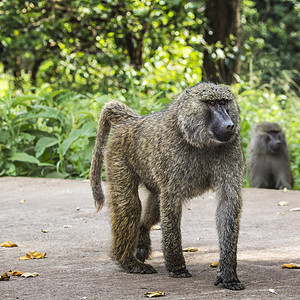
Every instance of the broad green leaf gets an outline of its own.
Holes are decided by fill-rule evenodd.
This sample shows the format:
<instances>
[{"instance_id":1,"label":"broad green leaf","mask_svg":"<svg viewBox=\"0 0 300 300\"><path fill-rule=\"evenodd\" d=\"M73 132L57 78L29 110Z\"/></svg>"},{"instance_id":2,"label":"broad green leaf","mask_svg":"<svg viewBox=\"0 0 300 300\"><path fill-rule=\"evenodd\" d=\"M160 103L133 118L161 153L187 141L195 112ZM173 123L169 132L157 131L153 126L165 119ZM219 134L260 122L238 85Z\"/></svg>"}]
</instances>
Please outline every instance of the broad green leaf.
<instances>
[{"instance_id":1,"label":"broad green leaf","mask_svg":"<svg viewBox=\"0 0 300 300\"><path fill-rule=\"evenodd\" d=\"M51 93L50 94L51 98L53 98L60 94L64 94L68 92L68 90L67 89L63 89L61 90L55 91Z\"/></svg>"},{"instance_id":2,"label":"broad green leaf","mask_svg":"<svg viewBox=\"0 0 300 300\"><path fill-rule=\"evenodd\" d=\"M18 115L14 120L15 121L26 121L31 119L44 118L51 118L55 119L60 120L57 114L57 112L55 113L50 113L45 111L43 112L38 113L34 113L30 112L28 113L25 112Z\"/></svg>"},{"instance_id":3,"label":"broad green leaf","mask_svg":"<svg viewBox=\"0 0 300 300\"><path fill-rule=\"evenodd\" d=\"M12 107L14 107L18 105L24 105L27 101L35 99L38 99L38 97L34 95L30 95L26 96L26 95L24 96L19 96L13 99L12 102Z\"/></svg>"},{"instance_id":4,"label":"broad green leaf","mask_svg":"<svg viewBox=\"0 0 300 300\"><path fill-rule=\"evenodd\" d=\"M111 100L109 96L107 95L101 95L100 97L96 97L95 100L96 102L102 105L106 102L109 102L107 101Z\"/></svg>"},{"instance_id":5,"label":"broad green leaf","mask_svg":"<svg viewBox=\"0 0 300 300\"><path fill-rule=\"evenodd\" d=\"M39 157L44 153L45 149L54 145L58 144L58 139L55 137L41 137L36 144L35 149L37 158L38 157Z\"/></svg>"},{"instance_id":6,"label":"broad green leaf","mask_svg":"<svg viewBox=\"0 0 300 300\"><path fill-rule=\"evenodd\" d=\"M37 158L28 154L24 152L16 152L18 153L14 153L8 160L15 161L19 161L31 163L39 164L40 162Z\"/></svg>"},{"instance_id":7,"label":"broad green leaf","mask_svg":"<svg viewBox=\"0 0 300 300\"><path fill-rule=\"evenodd\" d=\"M55 171L54 172L48 173L46 176L46 178L64 178L67 176L59 172Z\"/></svg>"},{"instance_id":8,"label":"broad green leaf","mask_svg":"<svg viewBox=\"0 0 300 300\"><path fill-rule=\"evenodd\" d=\"M142 115L146 115L150 113L151 112L147 107L143 107L140 111L141 116Z\"/></svg>"},{"instance_id":9,"label":"broad green leaf","mask_svg":"<svg viewBox=\"0 0 300 300\"><path fill-rule=\"evenodd\" d=\"M166 98L162 98L158 100L157 103L158 104L166 104L170 103L170 99Z\"/></svg>"},{"instance_id":10,"label":"broad green leaf","mask_svg":"<svg viewBox=\"0 0 300 300\"><path fill-rule=\"evenodd\" d=\"M87 136L90 131L97 128L97 123L95 121L92 121L85 123L82 127L81 129L82 131L81 135L83 136Z\"/></svg>"},{"instance_id":11,"label":"broad green leaf","mask_svg":"<svg viewBox=\"0 0 300 300\"><path fill-rule=\"evenodd\" d=\"M6 143L10 135L9 131L8 130L0 129L0 143L4 143L2 144Z\"/></svg>"},{"instance_id":12,"label":"broad green leaf","mask_svg":"<svg viewBox=\"0 0 300 300\"><path fill-rule=\"evenodd\" d=\"M76 140L82 135L82 129L77 129L73 131L72 131L68 138L61 144L61 155L64 156L71 144Z\"/></svg>"},{"instance_id":13,"label":"broad green leaf","mask_svg":"<svg viewBox=\"0 0 300 300\"><path fill-rule=\"evenodd\" d=\"M37 138L33 135L26 132L21 132L20 135L21 138L30 142L34 141L35 138Z\"/></svg>"},{"instance_id":14,"label":"broad green leaf","mask_svg":"<svg viewBox=\"0 0 300 300\"><path fill-rule=\"evenodd\" d=\"M47 137L53 137L53 134L50 133L43 130L33 129L28 129L27 132L32 135L33 135L37 138L40 139L38 138Z\"/></svg>"},{"instance_id":15,"label":"broad green leaf","mask_svg":"<svg viewBox=\"0 0 300 300\"><path fill-rule=\"evenodd\" d=\"M55 167L55 165L50 163L39 163L38 166L51 167Z\"/></svg>"}]
</instances>

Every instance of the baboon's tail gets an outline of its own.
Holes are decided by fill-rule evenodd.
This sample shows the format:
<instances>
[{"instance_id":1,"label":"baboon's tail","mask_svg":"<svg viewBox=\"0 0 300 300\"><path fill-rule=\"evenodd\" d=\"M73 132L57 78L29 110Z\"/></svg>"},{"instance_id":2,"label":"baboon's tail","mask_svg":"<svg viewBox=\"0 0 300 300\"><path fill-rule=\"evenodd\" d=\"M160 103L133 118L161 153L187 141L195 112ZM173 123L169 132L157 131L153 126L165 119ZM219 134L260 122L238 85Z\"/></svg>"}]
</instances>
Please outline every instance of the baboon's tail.
<instances>
[{"instance_id":1,"label":"baboon's tail","mask_svg":"<svg viewBox=\"0 0 300 300\"><path fill-rule=\"evenodd\" d=\"M129 120L135 119L140 117L128 107L124 104L117 101L112 101L104 106L101 112L97 131L95 144L93 156L91 164L90 175L90 181L95 204L97 211L100 211L104 203L104 196L103 191L101 185L102 168L104 157L104 151L107 141L111 126L115 124L121 124Z\"/></svg>"}]
</instances>

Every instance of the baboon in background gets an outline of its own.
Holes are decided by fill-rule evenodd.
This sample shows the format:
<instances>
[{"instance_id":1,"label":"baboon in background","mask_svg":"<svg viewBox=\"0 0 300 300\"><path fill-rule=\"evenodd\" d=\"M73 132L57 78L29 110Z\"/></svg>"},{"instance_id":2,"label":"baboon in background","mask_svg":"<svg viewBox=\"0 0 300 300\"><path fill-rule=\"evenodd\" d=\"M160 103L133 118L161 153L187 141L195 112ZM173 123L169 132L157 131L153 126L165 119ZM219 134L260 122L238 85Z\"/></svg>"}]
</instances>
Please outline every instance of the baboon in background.
<instances>
[{"instance_id":1,"label":"baboon in background","mask_svg":"<svg viewBox=\"0 0 300 300\"><path fill-rule=\"evenodd\" d=\"M251 140L247 149L248 155L247 161L250 186L258 188L266 188L281 189L285 188L292 189L294 182L293 175L290 166L290 161L288 147L284 133L281 127L277 123L261 122L254 127L252 133Z\"/></svg>"},{"instance_id":2,"label":"baboon in background","mask_svg":"<svg viewBox=\"0 0 300 300\"><path fill-rule=\"evenodd\" d=\"M199 195L212 188L216 191L218 202L216 217L220 251L219 268L215 285L222 283L227 289L240 290L245 288L239 280L236 272L237 262L236 258L240 216L242 203L241 192L244 169L244 162L239 133L239 109L234 96L227 87L210 83L201 83L182 92L165 110L142 117L138 115L125 105L116 101L109 102L101 112L90 173L91 185L96 207L100 210L105 202L101 184L101 169L103 162L103 151L112 125L114 129L106 155L106 167L113 239L112 246L112 255L127 272L136 273L155 273L156 271L152 266L144 263L151 253L150 228L160 221L163 235L163 250L167 269L172 277L191 277L184 260L182 249L180 227L183 203L195 196ZM149 193L143 212L138 194L138 184L142 184L147 188Z\"/></svg>"}]
</instances>

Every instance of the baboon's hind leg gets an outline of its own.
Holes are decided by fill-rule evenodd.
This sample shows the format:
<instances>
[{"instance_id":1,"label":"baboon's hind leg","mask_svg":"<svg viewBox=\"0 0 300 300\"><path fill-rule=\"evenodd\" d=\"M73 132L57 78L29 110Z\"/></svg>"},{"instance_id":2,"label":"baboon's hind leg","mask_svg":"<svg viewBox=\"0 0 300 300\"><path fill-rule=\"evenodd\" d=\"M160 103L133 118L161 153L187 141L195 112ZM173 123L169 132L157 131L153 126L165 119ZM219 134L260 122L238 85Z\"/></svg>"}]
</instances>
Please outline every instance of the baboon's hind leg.
<instances>
[{"instance_id":1,"label":"baboon's hind leg","mask_svg":"<svg viewBox=\"0 0 300 300\"><path fill-rule=\"evenodd\" d=\"M136 257L143 262L150 256L151 252L151 246L150 233L151 227L159 222L160 218L160 213L158 200L156 195L150 192L149 193L148 197L145 203L145 207L143 210L143 214L141 222L138 241L136 253Z\"/></svg>"},{"instance_id":2,"label":"baboon's hind leg","mask_svg":"<svg viewBox=\"0 0 300 300\"><path fill-rule=\"evenodd\" d=\"M145 264L143 262L136 258L135 253L137 245L137 240L139 229L141 214L141 203L138 194L138 184L134 177L124 164L119 163L115 166L111 166L108 170L113 170L117 167L119 172L112 172L108 171L109 192L112 227L112 256L127 272L134 273L156 273L156 271L151 265Z\"/></svg>"}]
</instances>

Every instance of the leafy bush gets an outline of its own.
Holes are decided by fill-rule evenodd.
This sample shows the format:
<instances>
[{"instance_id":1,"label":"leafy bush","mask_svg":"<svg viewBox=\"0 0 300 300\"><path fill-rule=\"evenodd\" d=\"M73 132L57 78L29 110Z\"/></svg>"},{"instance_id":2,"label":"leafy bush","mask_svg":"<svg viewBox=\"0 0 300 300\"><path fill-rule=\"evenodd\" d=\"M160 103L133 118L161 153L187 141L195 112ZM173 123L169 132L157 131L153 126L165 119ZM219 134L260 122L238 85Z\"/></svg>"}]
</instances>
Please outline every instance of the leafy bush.
<instances>
[{"instance_id":1,"label":"leafy bush","mask_svg":"<svg viewBox=\"0 0 300 300\"><path fill-rule=\"evenodd\" d=\"M38 91L34 94L12 97L10 95L0 98L0 176L34 176L68 178L88 178L89 171L99 114L104 103L115 98L124 102L142 115L162 109L170 99L164 98L159 99L160 93L156 95L142 93L142 88L136 89L132 77L127 99L118 89L113 94L98 96L86 96L66 90L53 91L51 87L47 87Z\"/></svg>"},{"instance_id":2,"label":"leafy bush","mask_svg":"<svg viewBox=\"0 0 300 300\"><path fill-rule=\"evenodd\" d=\"M255 88L247 83L241 83L237 84L232 88L237 96L241 112L241 130L242 142L245 155L246 157L246 149L250 140L251 132L252 127L256 124L263 121L279 123L282 127L284 129L289 146L291 158L291 165L295 180L295 189L300 189L300 130L300 99L297 93L299 93L299 87L295 85L293 90L289 86L289 79L287 78L282 82L277 82L286 93L277 94L266 86L262 86L259 88ZM248 186L247 176L245 185Z\"/></svg>"},{"instance_id":3,"label":"leafy bush","mask_svg":"<svg viewBox=\"0 0 300 300\"><path fill-rule=\"evenodd\" d=\"M50 86L29 95L14 97L7 96L0 99L0 176L10 175L55 177L66 178L88 178L89 171L97 125L98 116L104 103L112 99L116 99L125 103L142 115L163 109L178 93L171 93L163 96L161 92L156 93L151 91L144 93L144 85L136 86L135 78L131 75L130 82L126 99L118 89L113 94L98 96L86 96L66 90L53 91ZM297 87L290 89L288 84L279 83L285 90L285 94L276 94L266 86L256 88L250 83L239 83L232 87L237 96L241 112L241 132L243 148L246 156L246 149L250 139L251 129L256 123L263 121L278 122L285 130L291 153L291 164L295 180L295 189L300 189L300 135L299 131L300 125L300 100L295 91ZM248 186L247 177L244 186Z\"/></svg>"},{"instance_id":4,"label":"leafy bush","mask_svg":"<svg viewBox=\"0 0 300 300\"><path fill-rule=\"evenodd\" d=\"M0 175L16 175L58 177L64 178L69 177L86 177L89 171L89 167L96 130L96 123L97 115L94 113L99 111L104 97L92 99L82 95L73 93L67 90L53 91L49 87L41 90L35 95L19 96L14 98L7 96L0 99L0 120L1 124L0 135L0 166L1 170ZM85 110L87 106L90 110Z\"/></svg>"}]
</instances>

